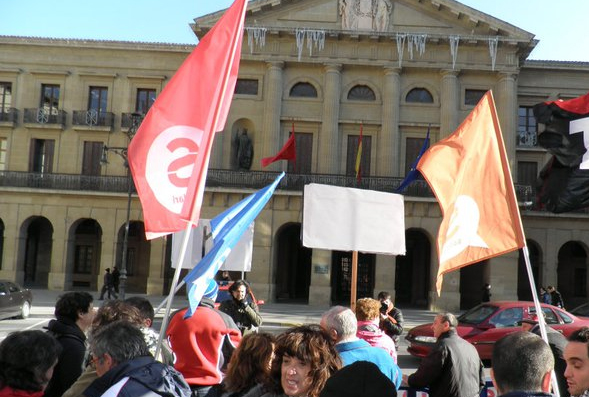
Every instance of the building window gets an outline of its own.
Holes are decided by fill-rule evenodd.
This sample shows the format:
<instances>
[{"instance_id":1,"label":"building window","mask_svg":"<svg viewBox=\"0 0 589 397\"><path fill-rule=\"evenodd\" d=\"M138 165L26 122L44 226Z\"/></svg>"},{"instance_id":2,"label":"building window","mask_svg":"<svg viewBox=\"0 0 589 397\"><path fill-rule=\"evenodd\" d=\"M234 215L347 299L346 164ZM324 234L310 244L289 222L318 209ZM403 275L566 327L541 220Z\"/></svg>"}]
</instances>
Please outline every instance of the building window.
<instances>
[{"instance_id":1,"label":"building window","mask_svg":"<svg viewBox=\"0 0 589 397\"><path fill-rule=\"evenodd\" d=\"M238 79L235 88L234 93L244 95L258 95L258 85L259 83L257 79Z\"/></svg>"},{"instance_id":2,"label":"building window","mask_svg":"<svg viewBox=\"0 0 589 397\"><path fill-rule=\"evenodd\" d=\"M55 140L36 139L32 139L30 147L29 168L29 172L36 173L52 173L52 167L54 154Z\"/></svg>"},{"instance_id":3,"label":"building window","mask_svg":"<svg viewBox=\"0 0 589 397\"><path fill-rule=\"evenodd\" d=\"M9 113L12 103L12 84L8 82L0 82L0 113Z\"/></svg>"},{"instance_id":4,"label":"building window","mask_svg":"<svg viewBox=\"0 0 589 397\"><path fill-rule=\"evenodd\" d=\"M406 140L405 171L405 175L407 175L411 169L411 167L416 160L418 155L422 148L426 138L407 138ZM420 176L417 178L421 178L421 174L417 174Z\"/></svg>"},{"instance_id":5,"label":"building window","mask_svg":"<svg viewBox=\"0 0 589 397\"><path fill-rule=\"evenodd\" d=\"M300 97L317 98L318 96L316 88L312 84L305 82L301 82L296 84L291 88L289 96L292 97Z\"/></svg>"},{"instance_id":6,"label":"building window","mask_svg":"<svg viewBox=\"0 0 589 397\"><path fill-rule=\"evenodd\" d=\"M519 161L517 164L517 183L521 185L526 185L534 187L536 183L538 176L538 166L536 162Z\"/></svg>"},{"instance_id":7,"label":"building window","mask_svg":"<svg viewBox=\"0 0 589 397\"><path fill-rule=\"evenodd\" d=\"M476 106L481 99L486 94L487 90L486 90L465 89L465 95L464 104L468 106Z\"/></svg>"},{"instance_id":8,"label":"building window","mask_svg":"<svg viewBox=\"0 0 589 397\"><path fill-rule=\"evenodd\" d=\"M303 174L311 174L312 170L313 137L312 133L295 133L295 137L296 157L295 161L288 161L287 171L290 173Z\"/></svg>"},{"instance_id":9,"label":"building window","mask_svg":"<svg viewBox=\"0 0 589 397\"><path fill-rule=\"evenodd\" d=\"M374 91L369 87L365 85L356 85L349 90L347 97L348 100L372 101L377 100Z\"/></svg>"},{"instance_id":10,"label":"building window","mask_svg":"<svg viewBox=\"0 0 589 397\"><path fill-rule=\"evenodd\" d=\"M153 104L156 98L156 89L146 89L138 88L137 91L135 111L138 113L145 114L147 113Z\"/></svg>"},{"instance_id":11,"label":"building window","mask_svg":"<svg viewBox=\"0 0 589 397\"><path fill-rule=\"evenodd\" d=\"M7 152L7 139L5 138L0 138L0 171L2 171L6 170Z\"/></svg>"},{"instance_id":12,"label":"building window","mask_svg":"<svg viewBox=\"0 0 589 397\"><path fill-rule=\"evenodd\" d=\"M351 176L356 176L356 171L355 169L358 152L359 135L348 135L346 165L346 175ZM371 136L363 135L362 140L362 149L360 167L360 173L361 177L370 177L371 155Z\"/></svg>"},{"instance_id":13,"label":"building window","mask_svg":"<svg viewBox=\"0 0 589 397\"><path fill-rule=\"evenodd\" d=\"M104 143L100 142L85 141L83 149L84 150L83 157L82 171L82 175L91 176L100 176L101 172L101 166L100 161L102 154Z\"/></svg>"},{"instance_id":14,"label":"building window","mask_svg":"<svg viewBox=\"0 0 589 397\"><path fill-rule=\"evenodd\" d=\"M518 108L518 130L517 145L520 146L534 147L537 146L537 123L535 118L533 114L533 107L525 107L523 106Z\"/></svg>"},{"instance_id":15,"label":"building window","mask_svg":"<svg viewBox=\"0 0 589 397\"><path fill-rule=\"evenodd\" d=\"M89 92L88 110L94 110L99 114L103 113L107 111L107 99L108 89L105 87L90 87Z\"/></svg>"},{"instance_id":16,"label":"building window","mask_svg":"<svg viewBox=\"0 0 589 397\"><path fill-rule=\"evenodd\" d=\"M44 110L46 114L51 115L57 115L58 113L59 106L60 86L58 85L42 84L41 95L40 108Z\"/></svg>"},{"instance_id":17,"label":"building window","mask_svg":"<svg viewBox=\"0 0 589 397\"><path fill-rule=\"evenodd\" d=\"M413 88L407 93L405 100L408 103L433 103L433 97L431 93L427 89L423 88Z\"/></svg>"},{"instance_id":18,"label":"building window","mask_svg":"<svg viewBox=\"0 0 589 397\"><path fill-rule=\"evenodd\" d=\"M92 274L93 259L94 249L93 245L77 245L76 247L74 269L74 273L79 274Z\"/></svg>"}]
</instances>

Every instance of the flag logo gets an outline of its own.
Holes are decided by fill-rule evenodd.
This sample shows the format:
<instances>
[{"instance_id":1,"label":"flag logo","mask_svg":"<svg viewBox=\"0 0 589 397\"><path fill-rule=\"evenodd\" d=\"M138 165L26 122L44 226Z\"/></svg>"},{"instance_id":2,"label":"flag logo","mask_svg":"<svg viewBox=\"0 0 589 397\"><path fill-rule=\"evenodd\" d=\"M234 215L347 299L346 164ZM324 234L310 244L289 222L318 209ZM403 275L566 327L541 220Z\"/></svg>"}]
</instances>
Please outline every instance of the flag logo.
<instances>
[{"instance_id":1,"label":"flag logo","mask_svg":"<svg viewBox=\"0 0 589 397\"><path fill-rule=\"evenodd\" d=\"M180 215L188 186L189 179L192 174L196 158L203 134L202 130L189 126L173 126L166 129L157 135L149 147L146 164L146 180L157 201L170 212Z\"/></svg>"},{"instance_id":2,"label":"flag logo","mask_svg":"<svg viewBox=\"0 0 589 397\"><path fill-rule=\"evenodd\" d=\"M443 246L440 261L441 264L459 255L469 247L490 248L478 234L480 215L480 209L476 202L471 196L465 195L461 195L456 198L451 214L445 242Z\"/></svg>"}]
</instances>

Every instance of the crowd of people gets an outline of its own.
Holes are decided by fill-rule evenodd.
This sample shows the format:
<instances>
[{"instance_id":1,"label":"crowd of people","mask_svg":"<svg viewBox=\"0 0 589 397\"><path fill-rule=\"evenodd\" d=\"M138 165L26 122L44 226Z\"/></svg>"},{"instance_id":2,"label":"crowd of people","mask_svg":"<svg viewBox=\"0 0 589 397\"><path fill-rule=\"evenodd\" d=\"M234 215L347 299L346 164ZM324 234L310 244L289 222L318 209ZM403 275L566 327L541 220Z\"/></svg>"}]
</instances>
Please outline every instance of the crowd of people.
<instances>
[{"instance_id":1,"label":"crowd of people","mask_svg":"<svg viewBox=\"0 0 589 397\"><path fill-rule=\"evenodd\" d=\"M215 309L218 284L211 280L193 316L186 316L186 308L172 314L160 352L155 354L159 336L153 328L154 310L149 301L141 297L106 301L95 311L92 296L85 292L69 292L60 296L55 306L55 319L50 321L45 332L27 330L12 333L0 343L0 397L31 397L54 396L77 397L157 397L334 397L395 396L402 386L428 390L431 397L477 397L485 386L483 366L476 349L456 333L457 319L452 313L440 313L435 317L432 328L436 343L413 374L404 376L397 362L397 341L403 330L403 314L393 304L389 292L380 292L377 299L363 298L356 301L355 310L335 305L322 315L320 323L297 326L275 335L257 331L263 320L255 304L247 300L249 285L241 279L230 286L231 300ZM522 330L508 335L498 341L493 350L491 377L498 396L517 397L550 397L553 383L561 396L589 397L589 328L580 328L568 340L548 327L548 345L539 336L538 318L528 318L522 324ZM550 382L555 371L557 383Z\"/></svg>"}]
</instances>

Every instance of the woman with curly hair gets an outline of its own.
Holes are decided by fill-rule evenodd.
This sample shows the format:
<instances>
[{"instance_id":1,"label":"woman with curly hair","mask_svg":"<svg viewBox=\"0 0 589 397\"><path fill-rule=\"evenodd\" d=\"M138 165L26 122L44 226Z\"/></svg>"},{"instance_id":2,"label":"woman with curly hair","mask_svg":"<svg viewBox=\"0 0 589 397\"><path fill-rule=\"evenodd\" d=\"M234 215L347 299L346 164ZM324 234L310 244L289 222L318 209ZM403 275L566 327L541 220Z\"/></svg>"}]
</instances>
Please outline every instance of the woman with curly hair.
<instances>
[{"instance_id":1,"label":"woman with curly hair","mask_svg":"<svg viewBox=\"0 0 589 397\"><path fill-rule=\"evenodd\" d=\"M328 378L341 368L341 361L328 334L317 325L304 325L292 328L279 335L276 340L275 357L272 363L271 374L266 389L270 391L262 397L318 397Z\"/></svg>"},{"instance_id":2,"label":"woman with curly hair","mask_svg":"<svg viewBox=\"0 0 589 397\"><path fill-rule=\"evenodd\" d=\"M58 341L51 335L39 330L28 330L9 334L0 344L0 397L42 397L52 374L62 348Z\"/></svg>"},{"instance_id":3,"label":"woman with curly hair","mask_svg":"<svg viewBox=\"0 0 589 397\"><path fill-rule=\"evenodd\" d=\"M377 300L370 298L363 298L356 301L356 315L358 327L356 336L366 341L372 346L381 348L389 353L396 363L397 361L397 354L394 342L379 326L380 320L380 315L381 303Z\"/></svg>"},{"instance_id":4,"label":"woman with curly hair","mask_svg":"<svg viewBox=\"0 0 589 397\"><path fill-rule=\"evenodd\" d=\"M228 366L228 370L223 382L223 387L225 392L221 397L258 397L264 394L263 385L268 379L274 354L275 340L273 335L266 333L250 334L244 336L234 353Z\"/></svg>"}]
</instances>

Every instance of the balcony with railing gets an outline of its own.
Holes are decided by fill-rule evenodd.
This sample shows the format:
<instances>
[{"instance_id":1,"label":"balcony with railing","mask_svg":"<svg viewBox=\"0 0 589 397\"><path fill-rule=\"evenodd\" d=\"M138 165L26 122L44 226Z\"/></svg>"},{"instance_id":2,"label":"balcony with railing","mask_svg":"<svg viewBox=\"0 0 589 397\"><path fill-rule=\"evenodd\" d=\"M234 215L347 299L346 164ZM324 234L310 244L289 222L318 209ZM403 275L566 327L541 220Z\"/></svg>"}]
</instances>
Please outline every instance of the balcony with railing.
<instances>
[{"instance_id":1,"label":"balcony with railing","mask_svg":"<svg viewBox=\"0 0 589 397\"><path fill-rule=\"evenodd\" d=\"M45 125L60 125L62 129L65 124L66 112L62 110L53 109L37 108L29 108L25 110L23 119L24 123L30 124Z\"/></svg>"},{"instance_id":2,"label":"balcony with railing","mask_svg":"<svg viewBox=\"0 0 589 397\"><path fill-rule=\"evenodd\" d=\"M134 113L122 113L121 116L121 129L123 130L127 130L131 127L132 127L135 122L136 124L138 120L140 121L144 118L145 114L136 112L132 112Z\"/></svg>"},{"instance_id":3,"label":"balcony with railing","mask_svg":"<svg viewBox=\"0 0 589 397\"><path fill-rule=\"evenodd\" d=\"M120 193L127 193L127 176L92 176L65 174L46 174L11 171L0 171L0 188L8 187L61 190L68 191L76 191ZM402 182L403 178L374 177L365 177L358 183L355 177L350 176L323 174L287 174L280 183L278 190L302 192L305 185L311 183L318 183L336 186L360 188L388 192L394 192ZM248 189L260 189L272 183L278 174L277 172L250 171L237 171L217 169L210 169L207 175L206 188ZM411 197L434 198L433 194L426 182L422 180L415 180L402 194ZM526 208L530 210L534 199L534 192L531 186L523 185L515 185L516 195L520 203L525 203ZM137 191L133 188L133 193Z\"/></svg>"},{"instance_id":4,"label":"balcony with railing","mask_svg":"<svg viewBox=\"0 0 589 397\"><path fill-rule=\"evenodd\" d=\"M16 124L18 119L18 110L15 108L0 108L0 123L9 123Z\"/></svg>"},{"instance_id":5,"label":"balcony with railing","mask_svg":"<svg viewBox=\"0 0 589 397\"><path fill-rule=\"evenodd\" d=\"M105 127L112 130L114 123L114 114L110 112L100 112L96 110L81 110L79 111L73 111L73 116L72 123L74 127L78 126L91 127Z\"/></svg>"}]
</instances>

